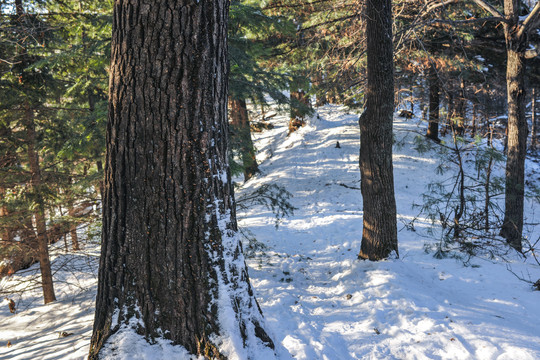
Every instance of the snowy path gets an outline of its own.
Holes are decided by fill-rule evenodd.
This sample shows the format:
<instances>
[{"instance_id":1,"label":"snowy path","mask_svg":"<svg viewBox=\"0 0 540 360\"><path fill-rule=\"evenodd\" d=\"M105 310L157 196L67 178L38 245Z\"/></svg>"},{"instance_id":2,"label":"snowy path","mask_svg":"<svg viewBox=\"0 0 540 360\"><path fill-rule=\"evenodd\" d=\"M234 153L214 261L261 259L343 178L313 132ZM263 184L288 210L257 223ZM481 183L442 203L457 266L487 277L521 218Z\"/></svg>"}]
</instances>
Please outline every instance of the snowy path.
<instances>
[{"instance_id":1,"label":"snowy path","mask_svg":"<svg viewBox=\"0 0 540 360\"><path fill-rule=\"evenodd\" d=\"M292 203L298 209L276 229L273 214L261 206L239 213L241 226L248 229L267 250L248 259L251 280L282 359L328 360L375 359L540 359L540 292L533 292L529 285L516 279L507 269L505 263L493 263L475 257L467 268L457 259L438 260L423 251L426 239L422 221L416 224L417 233L407 230L403 224L417 215L410 204L420 202L427 183L435 177L436 160L413 150L414 131L419 130L414 121L396 120L394 127L396 142L394 159L400 254L400 259L375 263L356 260L360 246L362 218L358 163L359 135L357 115L345 113L344 108L328 105L318 111L320 118L313 117L307 126L286 138L287 118L279 115L271 120L276 128L256 134L262 173L244 185L236 194L249 193L264 183L276 183L293 194ZM10 315L6 301L0 303L0 359L82 359L87 354L93 319L97 248L92 248L93 255L72 260L80 271L77 275L61 269L56 274L59 301L46 306L41 305L39 296L27 298L16 315ZM516 259L511 265L513 271L536 279L540 277L539 266ZM529 222L537 222L538 207L527 207ZM62 330L74 334L67 337L58 337ZM71 286L76 276L80 286ZM338 140L341 148L335 147Z\"/></svg>"},{"instance_id":2,"label":"snowy path","mask_svg":"<svg viewBox=\"0 0 540 360\"><path fill-rule=\"evenodd\" d=\"M314 117L307 126L286 138L286 118L276 118L273 136L281 140L271 144L268 132L263 133L256 146L261 150L261 168L263 175L247 183L241 191L248 191L266 182L276 182L295 195L291 202L299 209L276 230L270 213L262 208L239 214L244 220L240 223L252 231L258 240L268 247L266 255L249 259L250 275L265 315L276 336L295 359L540 359L540 293L531 291L527 284L519 281L501 264L493 264L478 259L474 260L475 267L464 267L462 263L454 259L437 260L423 250L425 240L398 223L401 259L375 263L355 260L360 247L362 217L358 162L359 136L357 116L344 114L340 107L328 106L318 110L319 118ZM404 145L396 147L394 158L398 215L404 222L418 214L411 207L413 201L419 202L426 185L435 172L436 161L422 156L412 149L414 122L395 122L395 138ZM520 264L513 264L514 271L521 271ZM338 140L341 148L334 148Z\"/></svg>"}]
</instances>

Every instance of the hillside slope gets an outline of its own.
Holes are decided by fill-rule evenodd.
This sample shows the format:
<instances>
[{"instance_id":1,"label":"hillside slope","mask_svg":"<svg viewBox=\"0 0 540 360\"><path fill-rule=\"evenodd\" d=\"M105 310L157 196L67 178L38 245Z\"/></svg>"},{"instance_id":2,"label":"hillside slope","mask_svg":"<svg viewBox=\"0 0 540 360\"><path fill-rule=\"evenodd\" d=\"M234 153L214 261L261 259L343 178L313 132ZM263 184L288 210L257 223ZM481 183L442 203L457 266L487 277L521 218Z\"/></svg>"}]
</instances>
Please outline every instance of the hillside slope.
<instances>
[{"instance_id":1,"label":"hillside slope","mask_svg":"<svg viewBox=\"0 0 540 360\"><path fill-rule=\"evenodd\" d=\"M307 359L540 359L540 292L534 291L528 283L518 280L509 270L534 280L540 277L540 267L531 259L524 260L510 252L506 257L510 262L476 256L465 262L455 258L435 259L431 250L438 240L428 236L428 222L420 217L415 223L414 231L407 223L419 215L412 203L420 204L428 183L448 175L434 175L438 163L434 150L421 154L414 150L414 139L423 128L411 120L396 119L394 129L396 141L394 159L400 254L400 258L375 263L357 260L362 230L362 204L359 186L358 154L359 144L358 117L337 106L326 105L300 130L287 137L287 117L278 115L272 119L274 129L255 134L261 173L237 189L237 199L251 193L265 184L276 184L292 194L291 203L296 209L293 216L283 219L276 229L274 214L260 204L238 212L240 224L248 238L244 245L252 283L267 321L267 327L279 346L278 352L281 358ZM88 350L95 292L95 259L94 253L73 261L82 272L78 274L69 273L70 266L61 269L54 275L67 281L58 285L60 301L46 306L40 305L39 296L28 295L19 302L19 313L11 315L6 302L0 303L0 359L81 359ZM538 205L527 204L528 223L538 222ZM531 227L528 234L532 239L540 237L540 229ZM55 259L56 269L66 256L60 255ZM62 330L74 334L67 337L58 337ZM71 285L78 275L80 287Z\"/></svg>"}]
</instances>

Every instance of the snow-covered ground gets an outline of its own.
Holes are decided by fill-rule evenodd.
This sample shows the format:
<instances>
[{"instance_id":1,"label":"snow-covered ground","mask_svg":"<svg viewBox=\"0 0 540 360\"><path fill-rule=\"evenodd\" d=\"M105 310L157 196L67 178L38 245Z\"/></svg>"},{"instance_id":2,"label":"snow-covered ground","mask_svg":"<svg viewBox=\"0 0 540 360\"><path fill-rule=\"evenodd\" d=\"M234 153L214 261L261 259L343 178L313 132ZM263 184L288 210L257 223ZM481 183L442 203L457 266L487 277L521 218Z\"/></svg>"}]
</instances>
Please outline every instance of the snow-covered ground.
<instances>
[{"instance_id":1,"label":"snow-covered ground","mask_svg":"<svg viewBox=\"0 0 540 360\"><path fill-rule=\"evenodd\" d=\"M530 258L525 260L511 253L506 257L510 263L476 256L466 263L456 258L437 259L424 250L439 240L427 237L428 222L420 219L415 222L415 232L404 225L419 214L411 205L421 203L427 184L433 180L438 162L432 151L420 155L414 148L415 131L423 131L426 126L396 118L394 129L396 141L394 159L400 258L375 263L357 260L362 232L362 208L358 163L359 140L358 117L337 106L326 105L300 130L287 137L287 116L278 116L272 119L275 128L255 135L261 173L238 189L237 198L250 193L264 184L275 183L295 195L289 200L297 209L294 216L284 219L276 229L274 213L259 205L239 212L240 225L249 231L259 249L247 258L252 284L281 357L310 360L325 359L540 359L540 293L510 272L535 281L540 277L540 267ZM93 299L96 291L95 248L89 248L93 254L72 259L78 270L72 273L65 267L56 273L59 301L45 306L41 305L39 295L25 297L18 303L19 313L10 315L6 300L0 304L0 359L81 359L87 354L93 317ZM538 205L528 203L526 207L527 223L538 223ZM531 240L538 239L540 232L538 226L526 228ZM73 333L65 338L58 335L62 332ZM57 257L58 265L67 258Z\"/></svg>"}]
</instances>

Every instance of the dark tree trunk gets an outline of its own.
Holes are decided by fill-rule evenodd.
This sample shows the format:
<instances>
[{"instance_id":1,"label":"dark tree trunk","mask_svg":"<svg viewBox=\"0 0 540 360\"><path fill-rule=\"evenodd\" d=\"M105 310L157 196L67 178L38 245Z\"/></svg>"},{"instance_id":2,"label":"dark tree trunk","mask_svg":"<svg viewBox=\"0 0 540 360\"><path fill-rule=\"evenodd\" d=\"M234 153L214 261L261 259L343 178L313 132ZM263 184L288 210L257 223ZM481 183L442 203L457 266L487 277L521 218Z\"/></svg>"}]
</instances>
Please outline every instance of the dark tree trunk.
<instances>
[{"instance_id":1,"label":"dark tree trunk","mask_svg":"<svg viewBox=\"0 0 540 360\"><path fill-rule=\"evenodd\" d=\"M521 44L515 44L510 39L507 50L507 81L508 115L507 157L505 181L505 212L501 234L513 248L521 252L522 246L523 213L524 207L524 181L526 148L528 133L528 127L525 116L525 97L524 74L525 70L523 52L516 49ZM506 36L511 37L511 33Z\"/></svg>"},{"instance_id":2,"label":"dark tree trunk","mask_svg":"<svg viewBox=\"0 0 540 360\"><path fill-rule=\"evenodd\" d=\"M367 74L366 105L364 112L360 118L361 139L360 154L361 188L363 199L363 231L361 247L359 258L373 260L379 260L387 257L394 251L398 253L397 231L392 158L392 136L394 97L394 83L392 35L392 12L390 0L368 1L366 5L367 25Z\"/></svg>"},{"instance_id":3,"label":"dark tree trunk","mask_svg":"<svg viewBox=\"0 0 540 360\"><path fill-rule=\"evenodd\" d=\"M100 200L99 205L102 205L104 196L104 182L103 177L101 177L98 184L99 190ZM96 163L96 165L98 173L103 173L103 164L101 160L97 160Z\"/></svg>"},{"instance_id":4,"label":"dark tree trunk","mask_svg":"<svg viewBox=\"0 0 540 360\"><path fill-rule=\"evenodd\" d=\"M248 113L246 103L244 99L235 99L229 98L229 106L231 118L231 124L240 144L240 149L244 172L244 181L248 181L252 177L259 172L258 166L256 160L255 148L251 136L251 132Z\"/></svg>"},{"instance_id":5,"label":"dark tree trunk","mask_svg":"<svg viewBox=\"0 0 540 360\"><path fill-rule=\"evenodd\" d=\"M415 78L411 77L411 82L409 92L410 93L409 97L409 101L410 109L411 113L414 113L414 104L416 100L414 96L414 95Z\"/></svg>"},{"instance_id":6,"label":"dark tree trunk","mask_svg":"<svg viewBox=\"0 0 540 360\"><path fill-rule=\"evenodd\" d=\"M30 184L35 197L36 205L34 212L37 234L37 240L38 256L40 264L44 302L46 304L56 300L54 291L50 260L49 256L47 230L46 226L44 201L41 192L41 187L42 183L41 172L39 162L39 156L36 149L36 137L33 110L28 109L25 116L27 141L27 153L30 167L31 179Z\"/></svg>"},{"instance_id":7,"label":"dark tree trunk","mask_svg":"<svg viewBox=\"0 0 540 360\"><path fill-rule=\"evenodd\" d=\"M456 131L459 136L464 136L466 112L467 104L465 87L465 83L463 78L461 78L460 83L459 95L457 100L456 109L455 115L456 121L455 120Z\"/></svg>"},{"instance_id":8,"label":"dark tree trunk","mask_svg":"<svg viewBox=\"0 0 540 360\"><path fill-rule=\"evenodd\" d=\"M508 22L503 24L505 33L507 56L507 70L506 74L508 111L507 144L507 159L505 179L505 212L501 234L507 241L509 245L519 251L522 251L522 240L524 197L525 160L527 147L528 129L525 114L526 93L525 88L525 54L528 44L527 38L529 33L533 28L531 24L535 24L540 16L539 8L540 4L536 4L534 9L520 25L519 17L520 13L520 4L518 0L504 0L504 15Z\"/></svg>"},{"instance_id":9,"label":"dark tree trunk","mask_svg":"<svg viewBox=\"0 0 540 360\"><path fill-rule=\"evenodd\" d=\"M428 71L429 93L429 120L427 132L426 137L433 140L440 142L438 133L439 125L439 107L440 103L439 90L439 81L437 71L434 64L431 64Z\"/></svg>"},{"instance_id":10,"label":"dark tree trunk","mask_svg":"<svg viewBox=\"0 0 540 360\"><path fill-rule=\"evenodd\" d=\"M536 112L536 89L534 86L532 89L531 117L532 126L531 133L531 148L532 150L536 150L538 145L538 131L537 127L538 127L537 121L538 123Z\"/></svg>"},{"instance_id":11,"label":"dark tree trunk","mask_svg":"<svg viewBox=\"0 0 540 360\"><path fill-rule=\"evenodd\" d=\"M244 346L260 341L273 349L273 343L262 327L262 315L252 292L238 237L233 192L227 161L227 49L226 45L228 2L224 0L202 0L195 2L164 0L150 5L141 1L114 2L109 114L103 207L103 231L96 312L89 359L97 359L104 343L119 331L135 331L150 340L163 337L186 348L192 354L222 358L217 339L239 333ZM236 323L223 322L223 311L235 313ZM140 325L133 325L132 318L137 318Z\"/></svg>"},{"instance_id":12,"label":"dark tree trunk","mask_svg":"<svg viewBox=\"0 0 540 360\"><path fill-rule=\"evenodd\" d=\"M422 113L422 120L425 121L427 120L427 111L428 107L426 105L426 93L424 85L425 84L424 80L420 80L421 87L420 88L420 106Z\"/></svg>"},{"instance_id":13,"label":"dark tree trunk","mask_svg":"<svg viewBox=\"0 0 540 360\"><path fill-rule=\"evenodd\" d=\"M471 134L473 138L476 136L477 126L477 116L478 118L477 110L477 106L474 102L472 105L472 117L471 130Z\"/></svg>"}]
</instances>

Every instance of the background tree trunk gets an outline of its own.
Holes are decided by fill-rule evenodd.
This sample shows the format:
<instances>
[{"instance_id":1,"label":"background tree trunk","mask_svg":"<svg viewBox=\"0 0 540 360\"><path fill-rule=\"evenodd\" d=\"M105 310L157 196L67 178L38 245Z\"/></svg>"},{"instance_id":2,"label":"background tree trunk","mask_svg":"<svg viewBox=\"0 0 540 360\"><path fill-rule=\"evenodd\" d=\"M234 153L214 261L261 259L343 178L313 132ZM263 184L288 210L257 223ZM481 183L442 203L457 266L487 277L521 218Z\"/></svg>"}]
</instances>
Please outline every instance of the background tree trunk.
<instances>
[{"instance_id":1,"label":"background tree trunk","mask_svg":"<svg viewBox=\"0 0 540 360\"><path fill-rule=\"evenodd\" d=\"M305 125L305 117L311 108L311 103L309 98L304 89L298 84L302 81L294 81L290 86L290 109L291 107L290 115L289 130L289 134L295 131L299 128Z\"/></svg>"},{"instance_id":2,"label":"background tree trunk","mask_svg":"<svg viewBox=\"0 0 540 360\"><path fill-rule=\"evenodd\" d=\"M398 252L396 216L396 206L395 202L392 157L392 136L394 97L392 29L392 12L390 0L366 2L367 22L367 72L366 107L360 118L361 139L360 154L361 188L363 199L363 231L361 247L359 257L363 259L378 260L388 257L392 251Z\"/></svg>"},{"instance_id":3,"label":"background tree trunk","mask_svg":"<svg viewBox=\"0 0 540 360\"><path fill-rule=\"evenodd\" d=\"M189 352L207 357L223 357L211 336L228 336L240 332L244 346L260 340L272 349L274 344L262 327L262 315L252 292L238 237L233 192L227 161L227 30L228 2L224 0L201 0L186 7L185 2L165 0L150 5L141 1L116 2L114 6L110 97L103 207L103 231L96 313L89 359L96 359L105 341L122 328L131 327L129 319L136 318L142 324L132 329L148 339L163 337L185 347ZM223 322L217 308L237 314L235 324Z\"/></svg>"},{"instance_id":4,"label":"background tree trunk","mask_svg":"<svg viewBox=\"0 0 540 360\"><path fill-rule=\"evenodd\" d=\"M248 113L246 103L244 99L235 99L229 98L229 106L231 118L231 124L240 142L240 147L241 155L244 171L244 181L247 181L259 171L256 159L255 148L251 136L251 132Z\"/></svg>"},{"instance_id":5,"label":"background tree trunk","mask_svg":"<svg viewBox=\"0 0 540 360\"><path fill-rule=\"evenodd\" d=\"M30 167L31 179L30 183L33 191L36 203L36 207L34 212L35 224L36 222L38 255L42 280L42 286L44 299L44 303L46 304L56 300L54 291L50 260L49 256L47 231L45 217L45 210L44 203L40 188L42 183L40 166L39 165L39 156L36 150L36 137L33 110L27 108L26 113L27 151Z\"/></svg>"},{"instance_id":6,"label":"background tree trunk","mask_svg":"<svg viewBox=\"0 0 540 360\"><path fill-rule=\"evenodd\" d=\"M524 183L526 150L528 133L528 127L525 115L525 103L526 99L525 88L525 74L524 53L527 44L526 39L517 37L519 9L518 0L504 0L505 14L510 23L504 24L507 52L507 70L506 74L507 86L508 118L507 139L508 143L505 182L505 211L501 234L514 249L522 251L522 240L524 197Z\"/></svg>"},{"instance_id":7,"label":"background tree trunk","mask_svg":"<svg viewBox=\"0 0 540 360\"><path fill-rule=\"evenodd\" d=\"M538 123L536 112L536 89L534 86L532 89L531 117L532 126L531 133L531 148L532 150L536 150L538 145L538 131L537 127L538 127L537 121Z\"/></svg>"},{"instance_id":8,"label":"background tree trunk","mask_svg":"<svg viewBox=\"0 0 540 360\"><path fill-rule=\"evenodd\" d=\"M70 217L70 229L69 229L72 245L72 250L76 251L80 250L80 246L79 244L77 230L77 224L78 223L74 222L74 218L76 215L73 200L70 200L68 203L69 208L68 209L68 214Z\"/></svg>"},{"instance_id":9,"label":"background tree trunk","mask_svg":"<svg viewBox=\"0 0 540 360\"><path fill-rule=\"evenodd\" d=\"M434 64L430 64L428 72L429 94L429 119L428 128L426 136L430 139L437 141L440 141L438 132L439 128L439 108L440 104L439 89L439 81L436 68Z\"/></svg>"},{"instance_id":10,"label":"background tree trunk","mask_svg":"<svg viewBox=\"0 0 540 360\"><path fill-rule=\"evenodd\" d=\"M3 218L7 218L9 215L8 207L4 205L0 205L0 222L1 226L0 231L0 239L3 243L10 243L13 239L13 235L11 227L8 224ZM4 199L6 192L5 188L0 186L0 198Z\"/></svg>"}]
</instances>

